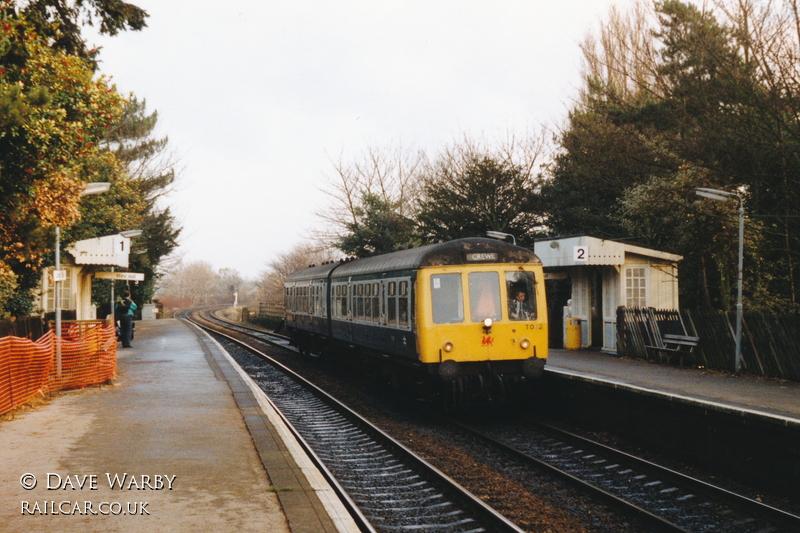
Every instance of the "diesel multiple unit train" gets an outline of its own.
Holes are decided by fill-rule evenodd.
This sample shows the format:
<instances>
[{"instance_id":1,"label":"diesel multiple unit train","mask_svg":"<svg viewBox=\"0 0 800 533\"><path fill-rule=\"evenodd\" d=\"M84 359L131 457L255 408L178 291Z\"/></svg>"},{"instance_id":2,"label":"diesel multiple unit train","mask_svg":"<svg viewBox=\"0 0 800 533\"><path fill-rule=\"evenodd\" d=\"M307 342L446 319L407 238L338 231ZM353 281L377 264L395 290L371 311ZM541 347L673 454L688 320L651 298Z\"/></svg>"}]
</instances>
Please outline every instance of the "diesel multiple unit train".
<instances>
[{"instance_id":1,"label":"diesel multiple unit train","mask_svg":"<svg viewBox=\"0 0 800 533\"><path fill-rule=\"evenodd\" d=\"M361 259L314 266L292 273L285 280L285 324L293 343L302 351L323 353L335 351L359 364L372 365L369 372L381 372L396 387L422 387L439 396L450 406L463 406L484 401L501 399L517 385L531 382L543 373L548 353L548 327L542 264L535 254L526 249L492 239L467 238Z\"/></svg>"}]
</instances>

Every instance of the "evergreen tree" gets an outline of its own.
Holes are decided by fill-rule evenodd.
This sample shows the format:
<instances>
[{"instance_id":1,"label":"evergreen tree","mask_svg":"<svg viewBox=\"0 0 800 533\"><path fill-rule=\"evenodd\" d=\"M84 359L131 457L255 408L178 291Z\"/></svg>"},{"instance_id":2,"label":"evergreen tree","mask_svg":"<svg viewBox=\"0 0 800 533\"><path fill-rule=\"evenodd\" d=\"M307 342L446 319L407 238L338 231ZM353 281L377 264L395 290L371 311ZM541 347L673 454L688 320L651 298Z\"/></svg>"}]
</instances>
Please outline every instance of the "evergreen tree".
<instances>
[{"instance_id":1,"label":"evergreen tree","mask_svg":"<svg viewBox=\"0 0 800 533\"><path fill-rule=\"evenodd\" d=\"M487 229L515 235L519 244L529 243L538 223L536 184L529 172L512 162L499 160L488 155L467 151L454 156L450 154L442 157L431 170L425 182L417 216L419 234L425 243L459 238L485 236Z\"/></svg>"},{"instance_id":2,"label":"evergreen tree","mask_svg":"<svg viewBox=\"0 0 800 533\"><path fill-rule=\"evenodd\" d=\"M158 200L170 191L176 179L174 160L168 150L168 137L157 138L154 134L158 116L156 111L148 114L145 103L131 94L121 118L109 131L104 140L103 147L125 167L133 190L132 197L142 199L138 211L130 210L128 219L120 226L115 226L117 231L136 229L142 230L142 235L134 238L132 246L133 253L130 259L130 270L145 274L145 282L132 288L134 299L142 303L149 302L153 297L156 282L160 276L159 265L178 245L178 240L181 230L169 208L159 206ZM108 292L108 283L96 283L94 295L102 301Z\"/></svg>"},{"instance_id":3,"label":"evergreen tree","mask_svg":"<svg viewBox=\"0 0 800 533\"><path fill-rule=\"evenodd\" d=\"M595 233L608 238L638 238L643 244L667 249L685 255L681 265L682 305L727 308L734 288L737 235L726 230L736 225L736 205L709 206L693 194L697 186L743 191L751 220L747 221L745 294L749 309L797 309L796 261L800 232L790 221L800 215L800 158L800 121L797 116L799 62L786 63L784 57L798 57L789 17L777 23L769 5L760 13L750 12L757 3L726 4L716 13L676 0L653 3L655 28L640 23L645 17L624 18L632 23L604 26L602 39L588 40L583 49L588 63L584 96L561 136L562 149L552 169L553 180L543 190L553 228L560 233ZM710 239L724 240L722 247Z\"/></svg>"},{"instance_id":4,"label":"evergreen tree","mask_svg":"<svg viewBox=\"0 0 800 533\"><path fill-rule=\"evenodd\" d=\"M116 35L121 31L143 29L146 25L147 12L137 6L118 0L30 0L22 4L21 13L31 24L36 32L50 42L53 48L63 51L71 55L76 55L93 60L97 50L88 50L81 34L81 24L93 25L98 22L100 34ZM18 2L10 2L11 6Z\"/></svg>"},{"instance_id":5,"label":"evergreen tree","mask_svg":"<svg viewBox=\"0 0 800 533\"><path fill-rule=\"evenodd\" d=\"M341 237L336 246L346 254L361 258L395 251L412 243L414 226L413 221L399 214L397 205L383 199L375 194L367 192L362 195L361 205L355 209L356 221L347 225L348 233Z\"/></svg>"}]
</instances>

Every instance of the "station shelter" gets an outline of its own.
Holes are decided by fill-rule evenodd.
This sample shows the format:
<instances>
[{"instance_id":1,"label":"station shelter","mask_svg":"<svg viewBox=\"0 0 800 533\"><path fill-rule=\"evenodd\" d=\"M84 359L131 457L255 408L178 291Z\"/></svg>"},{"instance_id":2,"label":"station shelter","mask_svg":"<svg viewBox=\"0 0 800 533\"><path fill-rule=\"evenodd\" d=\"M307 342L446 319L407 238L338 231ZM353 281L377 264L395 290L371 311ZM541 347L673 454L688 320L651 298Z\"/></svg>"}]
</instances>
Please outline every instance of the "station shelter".
<instances>
[{"instance_id":1,"label":"station shelter","mask_svg":"<svg viewBox=\"0 0 800 533\"><path fill-rule=\"evenodd\" d=\"M94 320L98 318L96 306L93 305L91 291L93 277L100 272L109 269L106 267L128 267L131 242L130 238L119 234L111 235L78 241L66 249L61 258L61 269L66 271L66 279L60 283L60 308L65 311L74 311L76 320ZM55 312L55 285L52 267L43 272L38 305L45 314Z\"/></svg>"},{"instance_id":2,"label":"station shelter","mask_svg":"<svg viewBox=\"0 0 800 533\"><path fill-rule=\"evenodd\" d=\"M616 241L587 236L576 236L536 241L533 252L542 260L548 290L550 327L552 332L550 342L552 347L563 347L563 334L569 318L580 319L580 343L582 348L594 348L610 352L617 351L617 308L621 306L636 308L678 309L678 263L683 256Z\"/></svg>"}]
</instances>

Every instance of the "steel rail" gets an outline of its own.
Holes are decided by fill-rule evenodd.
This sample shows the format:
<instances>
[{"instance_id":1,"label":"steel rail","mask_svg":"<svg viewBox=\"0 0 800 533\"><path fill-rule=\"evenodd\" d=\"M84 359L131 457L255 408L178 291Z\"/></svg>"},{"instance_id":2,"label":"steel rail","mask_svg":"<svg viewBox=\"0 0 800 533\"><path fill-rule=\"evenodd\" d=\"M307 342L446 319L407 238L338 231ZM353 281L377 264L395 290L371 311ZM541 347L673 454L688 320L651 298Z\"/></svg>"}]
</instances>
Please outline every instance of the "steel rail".
<instances>
[{"instance_id":1,"label":"steel rail","mask_svg":"<svg viewBox=\"0 0 800 533\"><path fill-rule=\"evenodd\" d=\"M286 374L351 421L400 457L401 461L412 464L414 469L424 473L426 477L435 479L449 495L460 501L467 511L472 513L491 531L498 533L524 533L524 531L452 479L409 449L329 394L257 348L247 343L194 321L197 326L212 331L263 359L281 372ZM342 486L308 442L283 413L280 413L283 419L324 475L329 476L333 486L365 519L370 527L374 527L366 518L356 503ZM475 531L485 531L482 527ZM409 529L420 530L413 527ZM240 329L238 323L236 329Z\"/></svg>"},{"instance_id":2,"label":"steel rail","mask_svg":"<svg viewBox=\"0 0 800 533\"><path fill-rule=\"evenodd\" d=\"M578 442L583 446L593 448L618 459L630 463L687 486L698 492L723 501L739 509L747 509L747 511L772 522L776 522L800 531L800 517L784 510L771 506L748 497L658 464L565 430L534 420L527 418L523 421L540 428L548 433Z\"/></svg>"},{"instance_id":3,"label":"steel rail","mask_svg":"<svg viewBox=\"0 0 800 533\"><path fill-rule=\"evenodd\" d=\"M594 450L598 453L626 464L626 468L632 467L656 474L708 497L724 502L740 511L743 510L771 523L788 528L787 531L800 531L800 517L713 485L703 481L569 432L533 420L523 420L540 428L539 431L564 440L568 444L575 444L588 453ZM554 465L546 460L536 457L457 420L449 420L451 424L491 444L504 452L528 462L558 477L566 480L593 495L644 521L649 525L663 531L680 532L691 531L619 496Z\"/></svg>"}]
</instances>

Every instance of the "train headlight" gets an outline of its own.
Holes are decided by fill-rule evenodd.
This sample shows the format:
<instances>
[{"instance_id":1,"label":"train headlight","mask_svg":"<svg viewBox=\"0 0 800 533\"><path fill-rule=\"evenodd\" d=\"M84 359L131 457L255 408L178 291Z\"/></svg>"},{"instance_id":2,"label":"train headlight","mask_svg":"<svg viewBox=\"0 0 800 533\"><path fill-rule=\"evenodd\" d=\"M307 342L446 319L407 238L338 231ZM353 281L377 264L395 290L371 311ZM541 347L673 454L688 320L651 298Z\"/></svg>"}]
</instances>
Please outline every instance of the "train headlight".
<instances>
[{"instance_id":1,"label":"train headlight","mask_svg":"<svg viewBox=\"0 0 800 533\"><path fill-rule=\"evenodd\" d=\"M488 317L484 319L483 323L483 327L487 329L491 328L493 324L493 321L491 317Z\"/></svg>"},{"instance_id":2,"label":"train headlight","mask_svg":"<svg viewBox=\"0 0 800 533\"><path fill-rule=\"evenodd\" d=\"M520 343L520 347L524 350L526 350L530 348L531 344L529 340L527 339L522 339Z\"/></svg>"},{"instance_id":3,"label":"train headlight","mask_svg":"<svg viewBox=\"0 0 800 533\"><path fill-rule=\"evenodd\" d=\"M448 353L452 351L454 347L452 343L450 342L446 342L443 347L443 350Z\"/></svg>"}]
</instances>

